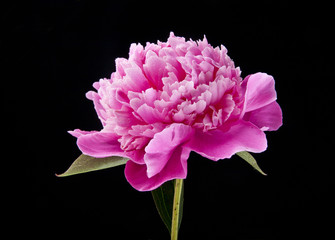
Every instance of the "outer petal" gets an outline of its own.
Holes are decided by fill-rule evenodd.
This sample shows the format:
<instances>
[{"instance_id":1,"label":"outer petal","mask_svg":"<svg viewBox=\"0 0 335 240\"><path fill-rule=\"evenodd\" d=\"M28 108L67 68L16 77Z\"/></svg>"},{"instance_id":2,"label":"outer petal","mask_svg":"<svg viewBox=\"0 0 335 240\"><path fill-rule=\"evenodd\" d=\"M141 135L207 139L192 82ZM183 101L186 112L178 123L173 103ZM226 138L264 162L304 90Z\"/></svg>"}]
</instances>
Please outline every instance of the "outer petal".
<instances>
[{"instance_id":1,"label":"outer petal","mask_svg":"<svg viewBox=\"0 0 335 240\"><path fill-rule=\"evenodd\" d=\"M76 129L72 131L68 131L68 133L77 138L83 135L92 134L92 133L96 133L98 131L86 131L78 129Z\"/></svg>"},{"instance_id":2,"label":"outer petal","mask_svg":"<svg viewBox=\"0 0 335 240\"><path fill-rule=\"evenodd\" d=\"M125 152L125 156L132 160L134 162L138 164L145 164L144 159L144 153L145 155L144 149L139 149L141 150L135 150L127 152Z\"/></svg>"},{"instance_id":3,"label":"outer petal","mask_svg":"<svg viewBox=\"0 0 335 240\"><path fill-rule=\"evenodd\" d=\"M274 131L278 129L282 124L282 112L280 107L278 103L275 101L259 109L246 113L243 118L244 120L249 121L258 127L263 131Z\"/></svg>"},{"instance_id":4,"label":"outer petal","mask_svg":"<svg viewBox=\"0 0 335 240\"><path fill-rule=\"evenodd\" d=\"M147 174L149 178L159 173L165 166L170 159L176 148L191 138L194 132L194 130L189 126L182 124L173 124L161 132L157 133L154 137L149 143L145 149L146 154L144 156L144 160L147 166Z\"/></svg>"},{"instance_id":5,"label":"outer petal","mask_svg":"<svg viewBox=\"0 0 335 240\"><path fill-rule=\"evenodd\" d=\"M265 106L271 103L276 100L276 93L274 85L274 81L273 77L265 73L257 73L248 76L243 80L242 87L245 92L245 101L244 112L248 112Z\"/></svg>"},{"instance_id":6,"label":"outer petal","mask_svg":"<svg viewBox=\"0 0 335 240\"><path fill-rule=\"evenodd\" d=\"M216 161L220 159L229 158L237 152L243 151L254 152L261 152L266 150L267 146L267 142L265 134L257 127L251 123L240 120L237 125L232 126L226 133L218 129L206 132L197 131L191 141L186 144L185 146L205 157Z\"/></svg>"},{"instance_id":7,"label":"outer petal","mask_svg":"<svg viewBox=\"0 0 335 240\"><path fill-rule=\"evenodd\" d=\"M165 182L177 178L181 179L185 179L187 174L187 160L189 156L190 150L179 146L174 151L167 163L164 167L159 173L152 177L148 179L147 173L147 169L146 165L137 164L132 161L128 161L126 165L125 171L125 175L127 180L133 187L139 191L149 191L153 190L157 188Z\"/></svg>"},{"instance_id":8,"label":"outer petal","mask_svg":"<svg viewBox=\"0 0 335 240\"><path fill-rule=\"evenodd\" d=\"M93 133L79 136L77 142L78 147L79 147L83 154L99 158L111 156L119 156L126 157L125 152L120 148L120 144L118 141L118 136L113 133L99 132L95 132Z\"/></svg>"}]
</instances>

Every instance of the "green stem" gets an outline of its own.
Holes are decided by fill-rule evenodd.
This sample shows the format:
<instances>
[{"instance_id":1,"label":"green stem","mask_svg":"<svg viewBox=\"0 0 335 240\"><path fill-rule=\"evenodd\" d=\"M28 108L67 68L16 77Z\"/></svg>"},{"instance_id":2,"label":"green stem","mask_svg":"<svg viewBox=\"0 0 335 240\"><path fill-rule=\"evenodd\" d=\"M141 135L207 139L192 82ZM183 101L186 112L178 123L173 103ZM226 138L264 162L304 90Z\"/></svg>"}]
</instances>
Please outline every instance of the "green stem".
<instances>
[{"instance_id":1,"label":"green stem","mask_svg":"<svg viewBox=\"0 0 335 240\"><path fill-rule=\"evenodd\" d=\"M175 187L173 205L172 219L171 230L171 240L177 240L178 238L179 223L180 219L179 220L180 214L181 201L183 184L183 179L176 179L175 182Z\"/></svg>"}]
</instances>

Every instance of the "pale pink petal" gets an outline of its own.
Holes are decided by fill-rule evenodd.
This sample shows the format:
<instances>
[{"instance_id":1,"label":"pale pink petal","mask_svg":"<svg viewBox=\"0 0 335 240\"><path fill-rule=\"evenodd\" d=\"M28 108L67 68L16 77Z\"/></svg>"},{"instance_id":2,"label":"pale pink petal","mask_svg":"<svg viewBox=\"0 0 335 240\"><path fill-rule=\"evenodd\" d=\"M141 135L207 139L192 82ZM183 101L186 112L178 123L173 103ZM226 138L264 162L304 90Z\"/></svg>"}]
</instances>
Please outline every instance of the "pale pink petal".
<instances>
[{"instance_id":1,"label":"pale pink petal","mask_svg":"<svg viewBox=\"0 0 335 240\"><path fill-rule=\"evenodd\" d=\"M198 112L198 114L203 112L205 109L207 105L205 100L199 100L196 104L196 108L195 110L197 114Z\"/></svg>"},{"instance_id":2,"label":"pale pink petal","mask_svg":"<svg viewBox=\"0 0 335 240\"><path fill-rule=\"evenodd\" d=\"M273 102L263 107L250 112L246 113L243 118L244 120L249 121L258 127L263 131L274 131L278 129L282 124L282 113L281 109L279 105L276 101Z\"/></svg>"},{"instance_id":3,"label":"pale pink petal","mask_svg":"<svg viewBox=\"0 0 335 240\"><path fill-rule=\"evenodd\" d=\"M83 154L99 158L113 156L125 156L125 152L120 148L120 144L118 141L119 136L113 133L99 132L95 132L93 133L79 136L77 142L77 144L79 148L82 152Z\"/></svg>"},{"instance_id":4,"label":"pale pink petal","mask_svg":"<svg viewBox=\"0 0 335 240\"><path fill-rule=\"evenodd\" d=\"M218 129L209 131L208 132L196 131L195 135L190 142L186 143L185 147L189 147L191 150L196 152L205 157L216 161L220 159L229 158L237 152L243 151L254 152L258 153L266 150L267 146L267 141L264 132L251 123L240 120L237 125L233 125L226 133Z\"/></svg>"},{"instance_id":5,"label":"pale pink petal","mask_svg":"<svg viewBox=\"0 0 335 240\"><path fill-rule=\"evenodd\" d=\"M124 78L126 84L123 86L125 86L127 90L136 91L140 91L138 92L144 91L151 86L149 84L147 80L147 79L144 75L141 68L139 68L136 64L135 66L125 69L126 76Z\"/></svg>"},{"instance_id":6,"label":"pale pink petal","mask_svg":"<svg viewBox=\"0 0 335 240\"><path fill-rule=\"evenodd\" d=\"M158 110L154 108L147 105L148 104L143 104L138 108L137 113L145 122L150 124L153 123L161 121L165 120L164 119L164 114L159 112Z\"/></svg>"},{"instance_id":7,"label":"pale pink petal","mask_svg":"<svg viewBox=\"0 0 335 240\"><path fill-rule=\"evenodd\" d=\"M149 178L159 173L165 166L174 152L176 148L192 137L194 130L189 126L182 124L173 124L161 132L157 133L154 137L149 143L145 149L146 154L144 156L144 160L147 166L147 174Z\"/></svg>"},{"instance_id":8,"label":"pale pink petal","mask_svg":"<svg viewBox=\"0 0 335 240\"><path fill-rule=\"evenodd\" d=\"M159 173L152 177L148 179L147 172L147 168L145 164L137 164L132 161L128 161L126 165L125 172L125 176L127 180L133 187L139 191L150 191L155 189L162 185L165 182L176 178L181 179L185 179L187 175L187 160L190 153L190 149L186 149L180 146L174 150L174 151L167 163L164 167Z\"/></svg>"},{"instance_id":9,"label":"pale pink petal","mask_svg":"<svg viewBox=\"0 0 335 240\"><path fill-rule=\"evenodd\" d=\"M161 90L163 86L162 79L164 76L165 69L166 63L154 53L152 51L148 51L146 59L146 63L143 66L144 73L145 73L153 88Z\"/></svg>"},{"instance_id":10,"label":"pale pink petal","mask_svg":"<svg viewBox=\"0 0 335 240\"><path fill-rule=\"evenodd\" d=\"M186 116L182 109L181 109L176 113L174 114L173 119L175 122L180 122L184 121Z\"/></svg>"},{"instance_id":11,"label":"pale pink petal","mask_svg":"<svg viewBox=\"0 0 335 240\"><path fill-rule=\"evenodd\" d=\"M137 125L140 121L134 117L134 116L131 111L129 111L127 107L123 107L125 108L121 111L116 110L114 113L116 117L116 122L119 126L126 127L130 127L134 125Z\"/></svg>"},{"instance_id":12,"label":"pale pink petal","mask_svg":"<svg viewBox=\"0 0 335 240\"><path fill-rule=\"evenodd\" d=\"M73 136L77 138L83 135L85 135L95 133L99 131L86 131L78 129L76 129L72 131L68 131L68 133L69 133Z\"/></svg>"},{"instance_id":13,"label":"pale pink petal","mask_svg":"<svg viewBox=\"0 0 335 240\"><path fill-rule=\"evenodd\" d=\"M99 94L93 91L90 91L86 93L86 96L88 99L93 101L95 110L96 110L97 114L103 125L105 125L106 119L107 121L106 111L101 102L101 96L99 96Z\"/></svg>"},{"instance_id":14,"label":"pale pink petal","mask_svg":"<svg viewBox=\"0 0 335 240\"><path fill-rule=\"evenodd\" d=\"M140 44L133 44L135 43L131 44L129 54L129 60L136 62L137 65L140 66L143 64L143 61L145 57L144 52L143 46Z\"/></svg>"},{"instance_id":15,"label":"pale pink petal","mask_svg":"<svg viewBox=\"0 0 335 240\"><path fill-rule=\"evenodd\" d=\"M245 105L244 112L248 112L265 106L271 103L276 100L275 83L273 77L265 73L257 73L248 76L243 80L242 87L245 92Z\"/></svg>"}]
</instances>

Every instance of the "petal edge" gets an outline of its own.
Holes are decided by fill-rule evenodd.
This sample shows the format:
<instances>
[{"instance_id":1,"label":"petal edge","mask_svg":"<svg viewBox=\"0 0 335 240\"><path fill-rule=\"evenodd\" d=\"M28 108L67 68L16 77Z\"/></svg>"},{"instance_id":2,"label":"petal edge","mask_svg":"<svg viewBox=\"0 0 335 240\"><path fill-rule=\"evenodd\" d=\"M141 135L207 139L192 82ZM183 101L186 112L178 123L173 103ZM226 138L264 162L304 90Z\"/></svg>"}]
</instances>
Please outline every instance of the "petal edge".
<instances>
[{"instance_id":1,"label":"petal edge","mask_svg":"<svg viewBox=\"0 0 335 240\"><path fill-rule=\"evenodd\" d=\"M86 155L98 158L100 158L112 156L116 156L127 157L124 151L120 148L120 144L118 141L118 136L113 133L99 132L96 132L88 134L79 136L77 142L77 144L82 153Z\"/></svg>"},{"instance_id":2,"label":"petal edge","mask_svg":"<svg viewBox=\"0 0 335 240\"><path fill-rule=\"evenodd\" d=\"M248 112L244 115L243 119L247 121L249 121L258 127L263 131L275 131L279 129L282 125L282 111L279 105L276 101L273 102L263 107L250 112Z\"/></svg>"},{"instance_id":3,"label":"petal edge","mask_svg":"<svg viewBox=\"0 0 335 240\"><path fill-rule=\"evenodd\" d=\"M155 134L154 138L150 141L145 150L144 160L147 166L147 176L150 178L155 175L159 173L165 166L171 157L175 150L177 148L185 142L190 139L194 132L194 130L189 126L182 124L173 124L161 132Z\"/></svg>"},{"instance_id":4,"label":"petal edge","mask_svg":"<svg viewBox=\"0 0 335 240\"><path fill-rule=\"evenodd\" d=\"M244 79L242 83L242 87L245 92L245 101L244 112L249 112L258 109L267 105L271 103L277 99L277 95L276 95L274 78L272 76L265 73L256 73L248 76Z\"/></svg>"},{"instance_id":5,"label":"petal edge","mask_svg":"<svg viewBox=\"0 0 335 240\"><path fill-rule=\"evenodd\" d=\"M252 123L241 120L240 119L239 123L233 126L226 132L220 130L216 130L205 132L197 131L191 141L186 144L185 146L203 156L212 160L217 161L225 158L229 158L233 155L238 152L244 151L253 152L257 153L265 151L267 147L267 141L264 132L254 125Z\"/></svg>"}]
</instances>

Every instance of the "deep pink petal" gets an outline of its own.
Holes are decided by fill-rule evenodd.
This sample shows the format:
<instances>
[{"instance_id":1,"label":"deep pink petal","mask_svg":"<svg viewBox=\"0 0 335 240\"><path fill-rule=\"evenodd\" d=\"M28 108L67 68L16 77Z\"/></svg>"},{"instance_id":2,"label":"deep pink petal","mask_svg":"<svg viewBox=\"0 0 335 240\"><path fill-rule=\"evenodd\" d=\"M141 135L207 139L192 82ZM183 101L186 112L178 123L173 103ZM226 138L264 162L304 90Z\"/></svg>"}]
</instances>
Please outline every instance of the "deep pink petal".
<instances>
[{"instance_id":1,"label":"deep pink petal","mask_svg":"<svg viewBox=\"0 0 335 240\"><path fill-rule=\"evenodd\" d=\"M79 147L83 154L99 158L113 156L125 156L125 152L120 148L120 144L117 139L120 137L113 133L99 132L95 132L93 133L79 136L77 142L78 147Z\"/></svg>"},{"instance_id":2,"label":"deep pink petal","mask_svg":"<svg viewBox=\"0 0 335 240\"><path fill-rule=\"evenodd\" d=\"M248 112L265 106L271 103L276 100L275 83L273 77L265 73L257 73L248 76L243 80L242 87L245 92L245 105L244 112Z\"/></svg>"},{"instance_id":3,"label":"deep pink petal","mask_svg":"<svg viewBox=\"0 0 335 240\"><path fill-rule=\"evenodd\" d=\"M162 185L165 182L176 178L181 179L185 179L187 175L187 160L189 156L190 149L186 149L181 146L177 147L164 167L159 173L152 177L148 179L147 172L147 168L145 164L141 165L142 164L137 164L132 161L128 161L126 165L125 172L125 176L127 180L133 187L139 191L150 191L155 189Z\"/></svg>"},{"instance_id":4,"label":"deep pink petal","mask_svg":"<svg viewBox=\"0 0 335 240\"><path fill-rule=\"evenodd\" d=\"M282 112L279 104L275 101L271 103L270 104L263 107L247 113L244 115L243 119L251 122L258 127L263 131L274 131L278 129L282 124Z\"/></svg>"},{"instance_id":5,"label":"deep pink petal","mask_svg":"<svg viewBox=\"0 0 335 240\"><path fill-rule=\"evenodd\" d=\"M191 138L194 132L192 127L182 124L173 124L161 132L157 133L154 137L149 143L145 149L146 154L144 156L144 160L147 166L147 174L149 178L159 173L165 166L170 159L176 148Z\"/></svg>"},{"instance_id":6,"label":"deep pink petal","mask_svg":"<svg viewBox=\"0 0 335 240\"><path fill-rule=\"evenodd\" d=\"M125 152L125 157L126 157L130 159L135 163L140 164L145 164L144 159L144 155L145 153L143 149L139 149L141 150L136 150Z\"/></svg>"},{"instance_id":7,"label":"deep pink petal","mask_svg":"<svg viewBox=\"0 0 335 240\"><path fill-rule=\"evenodd\" d=\"M237 125L232 126L226 133L218 129L216 130L212 130L207 132L197 131L191 141L186 144L185 146L205 157L216 161L220 159L229 158L237 152L243 151L254 152L258 153L266 150L267 146L267 142L265 134L257 127L251 123L240 120Z\"/></svg>"}]
</instances>

